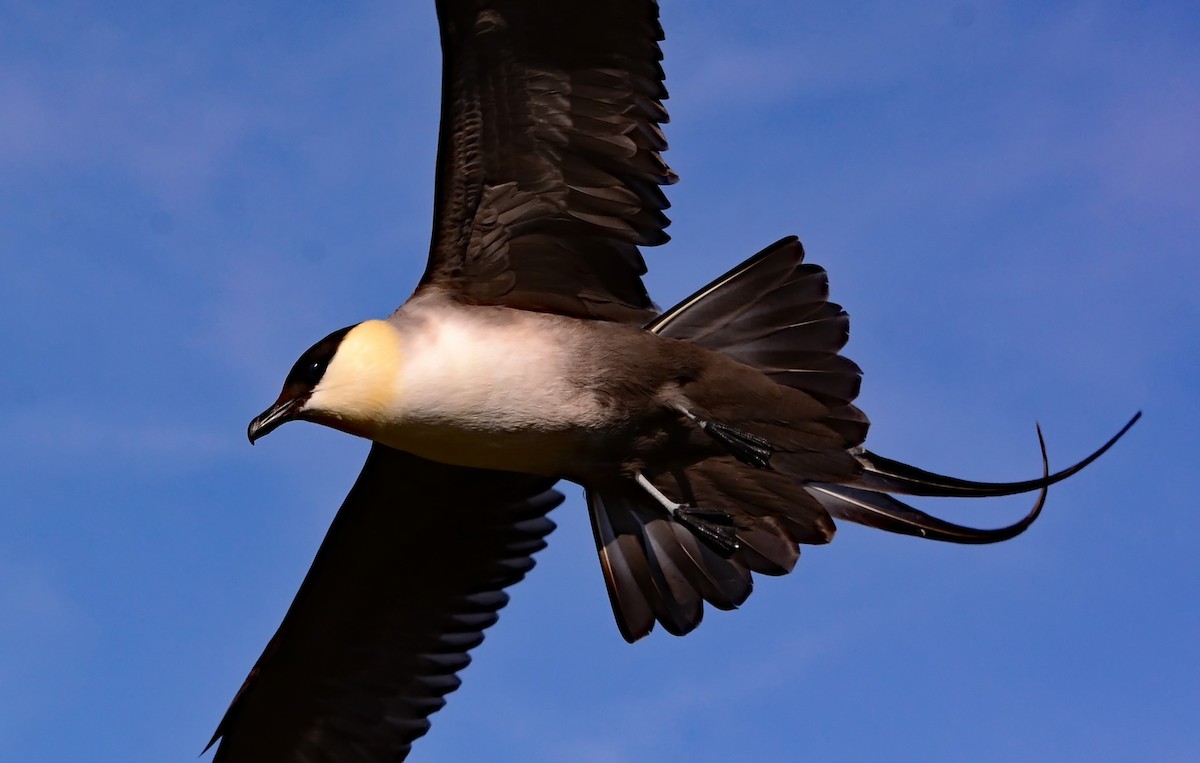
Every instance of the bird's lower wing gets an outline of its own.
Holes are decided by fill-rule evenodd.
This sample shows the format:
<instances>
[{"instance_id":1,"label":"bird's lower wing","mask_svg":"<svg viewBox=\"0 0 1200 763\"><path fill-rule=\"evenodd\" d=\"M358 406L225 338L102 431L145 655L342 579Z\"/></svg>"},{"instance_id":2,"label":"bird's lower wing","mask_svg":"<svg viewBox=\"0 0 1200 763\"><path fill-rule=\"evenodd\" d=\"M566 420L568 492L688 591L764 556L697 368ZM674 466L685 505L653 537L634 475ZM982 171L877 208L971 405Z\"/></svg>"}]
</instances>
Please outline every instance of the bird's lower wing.
<instances>
[{"instance_id":1,"label":"bird's lower wing","mask_svg":"<svg viewBox=\"0 0 1200 763\"><path fill-rule=\"evenodd\" d=\"M533 565L533 557L555 525L544 515L563 500L545 478L445 466L375 444L360 476L336 516L291 607L220 722L211 744L221 739L213 763L402 760L415 740L429 730L428 716L445 705L444 695L460 685L456 674L470 662L469 655L508 600L502 589L520 580Z\"/></svg>"}]
</instances>

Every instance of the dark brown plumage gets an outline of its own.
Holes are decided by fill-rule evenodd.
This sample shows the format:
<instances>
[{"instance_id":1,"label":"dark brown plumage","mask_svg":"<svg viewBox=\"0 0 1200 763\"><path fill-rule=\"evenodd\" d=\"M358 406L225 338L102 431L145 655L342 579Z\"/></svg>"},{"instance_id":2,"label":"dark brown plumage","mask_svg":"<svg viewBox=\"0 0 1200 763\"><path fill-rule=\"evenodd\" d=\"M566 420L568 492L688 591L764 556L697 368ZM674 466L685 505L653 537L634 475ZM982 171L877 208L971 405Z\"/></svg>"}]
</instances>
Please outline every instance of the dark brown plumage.
<instances>
[{"instance_id":1,"label":"dark brown plumage","mask_svg":"<svg viewBox=\"0 0 1200 763\"><path fill-rule=\"evenodd\" d=\"M1008 539L1025 530L1039 515L1047 488L1093 462L1131 427L1138 415L1100 449L1067 470L1019 483L980 483L941 476L877 456L861 448L868 430L868 419L852 403L859 390L860 368L838 354L848 339L848 317L841 307L828 301L828 281L824 269L804 262L802 245L792 236L768 247L648 324L650 333L680 340L680 346L714 352L693 365L701 370L679 388L695 415L747 435L764 450L762 460L700 430L683 416L662 427L659 438L668 437L673 425L690 431L689 443L642 445L649 453L670 454L657 462L652 454L636 462L662 493L710 513L733 528L738 548L726 555L677 522L666 520L662 506L645 492L625 486L589 487L588 502L601 563L619 629L629 642L648 634L656 621L672 634L683 635L700 624L704 601L724 610L738 606L752 590L750 572L779 576L792 570L800 554L799 544L824 544L833 538L835 517L895 532L957 543L990 543ZM982 531L945 522L900 502L888 493L968 497L1000 496L1042 490L1033 510L1012 526ZM689 370L688 356L655 350L671 366ZM637 459L637 444L628 450Z\"/></svg>"},{"instance_id":2,"label":"dark brown plumage","mask_svg":"<svg viewBox=\"0 0 1200 763\"><path fill-rule=\"evenodd\" d=\"M276 403L249 425L252 442L285 421L303 417L377 440L358 480L340 510L294 603L218 726L215 763L401 761L420 736L507 599L502 589L523 578L553 525L544 516L562 497L549 488L558 477L584 484L601 565L620 632L630 642L650 632L656 622L675 635L697 627L705 605L735 609L752 591L751 573L785 575L797 562L801 545L829 542L836 518L939 540L982 544L1013 537L1036 519L1048 486L1090 464L1134 423L1081 463L1057 473L1037 479L1005 484L969 482L926 472L864 451L868 420L854 405L862 371L842 355L850 319L829 297L826 271L807 262L796 238L784 238L657 318L641 280L645 267L638 247L666 242L663 186L676 178L662 160L664 111L658 6L648 0L441 0L437 5L445 61L431 257L413 298L387 321L371 321L334 333L300 357ZM890 493L976 497L1041 491L1033 511L1010 527L982 531L950 524L903 504ZM481 467L497 457L500 434L519 444L534 476L439 464L377 443L388 442L431 456L394 392L401 376L421 400L421 434L441 438L437 458ZM443 348L415 363L426 375L401 373L394 344L410 340ZM469 330L488 330L488 340L542 359L550 370L522 376L525 359L497 351ZM345 345L347 360L336 374L343 397L320 386ZM566 463L540 457L561 443L579 457ZM571 392L557 399L534 387L541 383ZM524 380L525 386L494 394L509 379ZM549 412L511 402L548 401ZM462 353L488 355L484 362L463 362ZM444 384L467 399L444 397Z\"/></svg>"},{"instance_id":3,"label":"dark brown plumage","mask_svg":"<svg viewBox=\"0 0 1200 763\"><path fill-rule=\"evenodd\" d=\"M210 745L221 738L213 763L292 761L299 763L402 760L412 742L429 729L428 715L445 704L443 696L460 685L455 674L470 662L468 652L482 641L484 630L495 622L508 597L501 590L523 578L553 525L544 515L563 499L544 478L448 467L375 444L359 478L334 521L284 621L263 652L220 723Z\"/></svg>"},{"instance_id":4,"label":"dark brown plumage","mask_svg":"<svg viewBox=\"0 0 1200 763\"><path fill-rule=\"evenodd\" d=\"M611 320L643 322L656 313L640 279L646 269L637 246L664 243L667 201L658 186L677 180L659 156L666 145L658 125L666 120L657 4L648 0L584 3L549 0L437 0L443 55L443 99L429 264L417 289L446 291L465 303L492 304ZM427 717L457 684L456 672L506 599L500 590L521 578L551 524L537 519L561 500L544 479L490 474L480 484L479 471L432 464L376 445L354 489L344 502L291 609L216 730L216 763L288 761L400 760L428 726ZM458 619L465 590L485 604L464 624ZM441 588L431 570L452 569L455 586ZM452 655L436 664L422 660L426 646Z\"/></svg>"},{"instance_id":5,"label":"dark brown plumage","mask_svg":"<svg viewBox=\"0 0 1200 763\"><path fill-rule=\"evenodd\" d=\"M658 124L667 122L659 41L663 37L655 3L636 0L585 3L550 0L505 0L490 2L438 2L444 58L442 117L430 262L419 288L444 287L463 300L585 317L642 322L655 313L640 277L647 269L636 246L665 243L667 201L659 186L677 179L659 155L667 146Z\"/></svg>"}]
</instances>

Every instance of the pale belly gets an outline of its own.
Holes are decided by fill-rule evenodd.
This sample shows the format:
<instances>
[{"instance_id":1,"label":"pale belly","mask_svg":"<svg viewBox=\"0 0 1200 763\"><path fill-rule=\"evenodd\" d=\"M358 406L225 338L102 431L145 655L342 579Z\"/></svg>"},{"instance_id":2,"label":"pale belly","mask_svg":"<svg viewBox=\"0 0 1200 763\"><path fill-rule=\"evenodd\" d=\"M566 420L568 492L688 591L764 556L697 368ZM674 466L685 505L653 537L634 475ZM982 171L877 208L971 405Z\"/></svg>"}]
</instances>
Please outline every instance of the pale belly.
<instances>
[{"instance_id":1,"label":"pale belly","mask_svg":"<svg viewBox=\"0 0 1200 763\"><path fill-rule=\"evenodd\" d=\"M579 473L581 464L613 435L615 410L589 383L578 359L589 352L586 335L558 317L509 311L498 313L473 307L420 326L408 336L396 385L394 414L378 422L369 435L374 440L442 463L556 476Z\"/></svg>"},{"instance_id":2,"label":"pale belly","mask_svg":"<svg viewBox=\"0 0 1200 763\"><path fill-rule=\"evenodd\" d=\"M402 437L391 436L390 432L382 432L373 440L438 462L462 466L561 477L588 471L586 463L594 449L585 434L577 430L548 431L544 430L515 431L475 429L444 425L408 427Z\"/></svg>"}]
</instances>

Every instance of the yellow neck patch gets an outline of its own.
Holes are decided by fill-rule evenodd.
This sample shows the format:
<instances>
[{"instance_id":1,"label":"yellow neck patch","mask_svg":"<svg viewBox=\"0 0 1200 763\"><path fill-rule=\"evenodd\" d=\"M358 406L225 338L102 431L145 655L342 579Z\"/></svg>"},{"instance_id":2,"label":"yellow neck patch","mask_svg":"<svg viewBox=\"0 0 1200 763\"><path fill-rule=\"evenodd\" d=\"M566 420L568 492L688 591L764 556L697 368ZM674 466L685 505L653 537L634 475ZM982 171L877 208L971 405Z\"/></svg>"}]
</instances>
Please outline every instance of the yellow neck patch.
<instances>
[{"instance_id":1,"label":"yellow neck patch","mask_svg":"<svg viewBox=\"0 0 1200 763\"><path fill-rule=\"evenodd\" d=\"M401 360L401 344L399 331L388 322L380 320L368 320L354 327L343 340L309 403L328 415L369 428L386 417L396 401L397 381Z\"/></svg>"}]
</instances>

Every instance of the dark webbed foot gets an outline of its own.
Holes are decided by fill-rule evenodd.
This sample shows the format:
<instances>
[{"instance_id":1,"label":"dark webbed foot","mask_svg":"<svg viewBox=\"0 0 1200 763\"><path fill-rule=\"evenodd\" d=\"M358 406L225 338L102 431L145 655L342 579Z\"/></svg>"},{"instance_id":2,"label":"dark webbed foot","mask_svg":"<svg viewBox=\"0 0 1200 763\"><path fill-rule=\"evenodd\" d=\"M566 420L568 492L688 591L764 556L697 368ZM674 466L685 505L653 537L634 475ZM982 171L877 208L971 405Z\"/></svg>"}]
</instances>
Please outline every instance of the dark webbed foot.
<instances>
[{"instance_id":1,"label":"dark webbed foot","mask_svg":"<svg viewBox=\"0 0 1200 763\"><path fill-rule=\"evenodd\" d=\"M679 507L672 512L672 518L688 529L700 541L724 558L729 558L741 547L737 537L733 517L725 512L686 507Z\"/></svg>"},{"instance_id":2,"label":"dark webbed foot","mask_svg":"<svg viewBox=\"0 0 1200 763\"><path fill-rule=\"evenodd\" d=\"M763 469L771 468L769 461L775 450L769 441L757 436L719 422L702 419L685 408L678 408L682 413L698 425L701 429L724 447L741 462Z\"/></svg>"},{"instance_id":3,"label":"dark webbed foot","mask_svg":"<svg viewBox=\"0 0 1200 763\"><path fill-rule=\"evenodd\" d=\"M656 488L645 476L639 473L634 480L664 509L670 518L684 526L703 543L717 553L726 558L730 557L740 548L733 517L725 512L697 508L673 501Z\"/></svg>"}]
</instances>

